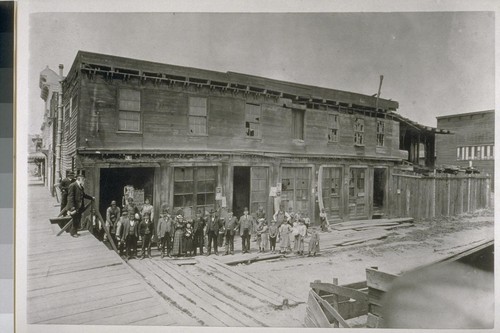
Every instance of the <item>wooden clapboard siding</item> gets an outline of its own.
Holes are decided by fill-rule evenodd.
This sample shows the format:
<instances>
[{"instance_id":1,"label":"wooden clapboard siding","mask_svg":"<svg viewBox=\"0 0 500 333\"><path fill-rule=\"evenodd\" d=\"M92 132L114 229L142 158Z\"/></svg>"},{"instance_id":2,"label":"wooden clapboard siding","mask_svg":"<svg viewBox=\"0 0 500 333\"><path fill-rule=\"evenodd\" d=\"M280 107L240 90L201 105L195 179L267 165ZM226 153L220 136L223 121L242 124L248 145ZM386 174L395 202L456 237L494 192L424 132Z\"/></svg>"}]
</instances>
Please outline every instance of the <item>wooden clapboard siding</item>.
<instances>
[{"instance_id":1,"label":"wooden clapboard siding","mask_svg":"<svg viewBox=\"0 0 500 333\"><path fill-rule=\"evenodd\" d=\"M76 137L67 138L65 151L72 152L75 147L90 150L111 149L130 150L157 149L216 150L221 149L249 151L288 152L292 154L324 154L325 150L330 154L338 156L344 155L373 156L400 158L399 149L390 149L391 140L399 141L397 137L391 138L391 126L387 126L386 134L387 148L377 151L375 147L375 119L367 115L339 113L339 143L329 145L327 137L328 128L327 115L332 110L306 109L305 114L304 142L294 142L292 135L292 110L289 105L284 107L282 99L251 93L233 93L224 89L213 89L208 85L195 85L180 83L153 82L133 75L126 78L114 76L118 68L131 69L139 75L146 73L158 73L162 75L176 75L187 82L192 78L204 80L206 84L211 80L233 84L249 85L264 90L282 91L288 94L294 94L306 99L323 94L345 105L374 106L375 98L353 93L272 80L234 73L220 73L84 52L80 51L64 84L65 91L79 93L79 113ZM117 104L118 91L121 87L141 91L141 131L137 133L121 133L117 132L119 108ZM188 96L199 96L208 98L207 136L188 136ZM245 132L245 103L261 104L260 138L247 138ZM356 116L365 118L366 144L363 149L356 149L353 144L353 120ZM109 74L87 74L79 69L82 62L109 67ZM379 107L397 108L397 102L379 100ZM65 135L70 132L66 126Z\"/></svg>"}]
</instances>

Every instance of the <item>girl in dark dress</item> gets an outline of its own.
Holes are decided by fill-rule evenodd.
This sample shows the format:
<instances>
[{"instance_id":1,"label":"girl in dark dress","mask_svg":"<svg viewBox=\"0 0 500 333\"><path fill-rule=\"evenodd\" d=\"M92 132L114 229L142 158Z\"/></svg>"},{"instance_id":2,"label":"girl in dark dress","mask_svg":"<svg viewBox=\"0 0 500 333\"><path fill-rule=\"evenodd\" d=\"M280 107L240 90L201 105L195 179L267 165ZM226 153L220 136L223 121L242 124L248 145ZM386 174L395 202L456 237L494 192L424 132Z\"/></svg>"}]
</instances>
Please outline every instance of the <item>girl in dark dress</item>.
<instances>
[{"instance_id":1,"label":"girl in dark dress","mask_svg":"<svg viewBox=\"0 0 500 333\"><path fill-rule=\"evenodd\" d=\"M174 222L174 237L173 242L172 255L178 257L182 255L183 247L184 229L184 225L183 216L181 215L177 215Z\"/></svg>"}]
</instances>

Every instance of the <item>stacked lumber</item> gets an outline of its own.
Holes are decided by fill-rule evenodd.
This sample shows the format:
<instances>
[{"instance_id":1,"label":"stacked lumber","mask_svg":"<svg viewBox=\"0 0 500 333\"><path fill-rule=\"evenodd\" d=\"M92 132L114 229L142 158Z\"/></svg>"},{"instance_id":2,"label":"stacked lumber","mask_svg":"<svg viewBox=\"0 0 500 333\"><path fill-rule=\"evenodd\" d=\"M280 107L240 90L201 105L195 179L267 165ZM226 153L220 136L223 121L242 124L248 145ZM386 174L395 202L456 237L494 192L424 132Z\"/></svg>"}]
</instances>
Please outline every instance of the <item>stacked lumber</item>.
<instances>
[{"instance_id":1,"label":"stacked lumber","mask_svg":"<svg viewBox=\"0 0 500 333\"><path fill-rule=\"evenodd\" d=\"M332 232L320 234L320 248L323 250L331 250L338 247L348 246L362 243L373 240L385 239L389 234L391 229L412 226L413 218L399 218L397 219L385 219L373 220L351 221L339 223L331 226Z\"/></svg>"}]
</instances>

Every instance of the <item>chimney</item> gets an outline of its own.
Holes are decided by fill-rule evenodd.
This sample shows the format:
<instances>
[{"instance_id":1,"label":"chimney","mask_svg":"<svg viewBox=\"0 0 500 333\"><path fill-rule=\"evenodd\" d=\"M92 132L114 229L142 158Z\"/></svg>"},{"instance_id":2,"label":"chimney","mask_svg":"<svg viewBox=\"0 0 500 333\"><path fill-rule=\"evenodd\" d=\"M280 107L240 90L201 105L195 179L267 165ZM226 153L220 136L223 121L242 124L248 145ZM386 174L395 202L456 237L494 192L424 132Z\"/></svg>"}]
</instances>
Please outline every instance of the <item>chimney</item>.
<instances>
[{"instance_id":1,"label":"chimney","mask_svg":"<svg viewBox=\"0 0 500 333\"><path fill-rule=\"evenodd\" d=\"M59 75L62 80L63 77L63 72L64 66L63 64L59 64Z\"/></svg>"}]
</instances>

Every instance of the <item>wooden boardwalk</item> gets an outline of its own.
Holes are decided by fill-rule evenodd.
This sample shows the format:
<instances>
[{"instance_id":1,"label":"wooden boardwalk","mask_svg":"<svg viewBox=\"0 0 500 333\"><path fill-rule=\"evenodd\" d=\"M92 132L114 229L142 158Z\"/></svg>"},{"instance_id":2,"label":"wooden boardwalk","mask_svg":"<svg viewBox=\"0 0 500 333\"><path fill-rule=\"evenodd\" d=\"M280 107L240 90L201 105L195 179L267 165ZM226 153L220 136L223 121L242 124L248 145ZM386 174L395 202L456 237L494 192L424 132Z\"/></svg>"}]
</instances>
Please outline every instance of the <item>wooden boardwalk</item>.
<instances>
[{"instance_id":1,"label":"wooden boardwalk","mask_svg":"<svg viewBox=\"0 0 500 333\"><path fill-rule=\"evenodd\" d=\"M82 232L79 238L70 237L67 232L56 238L59 227L50 224L48 219L58 214L58 207L54 207L55 201L49 196L46 188L32 185L29 189L29 226L27 278L27 316L29 324L68 324L163 325L200 325L195 320L167 302L157 293L117 255L87 232Z\"/></svg>"},{"instance_id":2,"label":"wooden boardwalk","mask_svg":"<svg viewBox=\"0 0 500 333\"><path fill-rule=\"evenodd\" d=\"M54 207L55 201L47 194L47 189L40 186L31 186L30 190L28 258L28 322L32 324L80 324L147 325L259 327L271 326L278 327L287 325L274 319L273 312L285 306L294 306L306 301L299 300L280 286L272 286L221 262L223 257L203 256L183 260L161 259L157 251L153 251L153 258L126 262L87 232L81 232L79 238L70 237L67 232L56 238L59 226L49 224L49 218L58 214L58 207ZM233 257L251 256L238 254Z\"/></svg>"}]
</instances>

